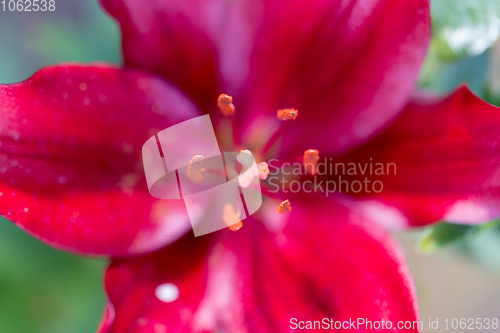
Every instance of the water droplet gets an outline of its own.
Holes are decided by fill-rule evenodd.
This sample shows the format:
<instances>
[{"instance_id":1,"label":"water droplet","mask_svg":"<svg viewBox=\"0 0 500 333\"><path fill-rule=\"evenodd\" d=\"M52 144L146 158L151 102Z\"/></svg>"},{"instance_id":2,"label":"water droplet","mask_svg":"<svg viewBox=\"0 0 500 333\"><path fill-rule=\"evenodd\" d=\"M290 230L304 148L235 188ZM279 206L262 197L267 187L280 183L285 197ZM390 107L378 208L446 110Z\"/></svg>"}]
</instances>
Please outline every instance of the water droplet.
<instances>
[{"instance_id":1,"label":"water droplet","mask_svg":"<svg viewBox=\"0 0 500 333\"><path fill-rule=\"evenodd\" d=\"M67 177L63 175L61 175L58 179L59 183L62 184L66 184L67 182Z\"/></svg>"},{"instance_id":2,"label":"water droplet","mask_svg":"<svg viewBox=\"0 0 500 333\"><path fill-rule=\"evenodd\" d=\"M80 83L79 87L81 91L83 91L87 90L87 84L85 83Z\"/></svg>"},{"instance_id":3,"label":"water droplet","mask_svg":"<svg viewBox=\"0 0 500 333\"><path fill-rule=\"evenodd\" d=\"M147 323L147 319L141 317L141 319L140 317L137 321L137 324L140 326L145 326Z\"/></svg>"},{"instance_id":4,"label":"water droplet","mask_svg":"<svg viewBox=\"0 0 500 333\"><path fill-rule=\"evenodd\" d=\"M67 100L67 99L69 96L67 92L64 92L62 95L63 99L66 100Z\"/></svg>"},{"instance_id":5,"label":"water droplet","mask_svg":"<svg viewBox=\"0 0 500 333\"><path fill-rule=\"evenodd\" d=\"M30 210L26 207L25 209L24 207L24 211L27 212Z\"/></svg>"},{"instance_id":6,"label":"water droplet","mask_svg":"<svg viewBox=\"0 0 500 333\"><path fill-rule=\"evenodd\" d=\"M178 299L179 295L179 291L178 287L174 284L170 283L166 283L158 286L155 290L155 294L158 299L164 302L169 303L174 301Z\"/></svg>"},{"instance_id":7,"label":"water droplet","mask_svg":"<svg viewBox=\"0 0 500 333\"><path fill-rule=\"evenodd\" d=\"M83 104L86 106L89 106L91 101L90 102L90 98L86 98L83 100Z\"/></svg>"}]
</instances>

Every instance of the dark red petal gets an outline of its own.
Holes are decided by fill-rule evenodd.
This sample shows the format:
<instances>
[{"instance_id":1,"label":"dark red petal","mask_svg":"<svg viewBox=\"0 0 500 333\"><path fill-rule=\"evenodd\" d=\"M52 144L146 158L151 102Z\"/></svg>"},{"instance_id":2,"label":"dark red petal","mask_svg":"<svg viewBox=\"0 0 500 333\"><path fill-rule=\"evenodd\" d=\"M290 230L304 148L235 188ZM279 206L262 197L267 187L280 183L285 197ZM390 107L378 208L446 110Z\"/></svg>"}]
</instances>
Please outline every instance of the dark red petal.
<instances>
[{"instance_id":1,"label":"dark red petal","mask_svg":"<svg viewBox=\"0 0 500 333\"><path fill-rule=\"evenodd\" d=\"M216 102L219 89L217 85L218 71L218 57L214 40L207 35L218 32L212 31L207 31L208 27L214 28L219 24L223 25L221 7L225 5L220 1L200 1L196 3L192 1L165 1L101 0L101 4L120 24L122 31L124 61L126 66L142 68L158 73L177 85L189 94L199 105L204 106L212 105L216 109Z\"/></svg>"},{"instance_id":2,"label":"dark red petal","mask_svg":"<svg viewBox=\"0 0 500 333\"><path fill-rule=\"evenodd\" d=\"M249 127L258 115L267 115L277 123L275 111L279 108L298 108L299 116L285 133L288 146L300 152L313 147L325 153L342 151L366 139L400 111L414 86L420 65L425 53L430 33L429 4L427 0L392 1L388 0L364 1L292 0L237 0L155 0L138 2L129 0L101 0L104 6L118 21L122 28L125 65L146 68L161 74L187 91L207 112L212 108L217 115L215 103L218 93L227 93L233 96L237 115L242 127Z\"/></svg>"},{"instance_id":3,"label":"dark red petal","mask_svg":"<svg viewBox=\"0 0 500 333\"><path fill-rule=\"evenodd\" d=\"M158 200L151 197L146 186L140 153L143 144L151 135L178 122L188 119L198 113L189 101L174 88L158 78L138 71L124 70L96 64L91 66L63 65L43 69L22 83L0 86L0 213L36 237L54 246L72 251L93 254L111 254L115 255L155 250L183 234L190 227L183 202Z\"/></svg>"},{"instance_id":4,"label":"dark red petal","mask_svg":"<svg viewBox=\"0 0 500 333\"><path fill-rule=\"evenodd\" d=\"M361 193L356 196L369 200L364 207L375 213L387 214L390 210L379 203L398 208L401 213L393 214L394 222L421 225L443 219L451 222L464 223L474 223L483 222L500 217L500 109L488 104L472 94L468 88L462 87L445 99L433 97L420 96L408 105L402 115L388 130L371 142L341 158L344 163L383 163L385 170L387 163L394 163L396 167L396 175L392 166L389 175L381 176L359 175L351 178L361 180L367 176L371 181L380 180L384 185L381 193ZM389 220L386 214L382 219Z\"/></svg>"},{"instance_id":5,"label":"dark red petal","mask_svg":"<svg viewBox=\"0 0 500 333\"><path fill-rule=\"evenodd\" d=\"M364 218L333 202L310 203L292 199L293 210L290 215L280 215L284 220L263 208L259 213L266 219L265 225L254 219L245 220L243 228L237 232L223 231L215 234L215 242L206 250L207 237L187 238L153 254L113 262L106 273L106 288L115 316L107 328L103 327L100 333L131 332L153 332L156 326L161 332L215 331L226 332L288 332L291 318L302 320L321 320L326 317L341 321L362 318L372 321L413 321L418 320L412 283L398 249L388 235ZM179 289L179 297L171 302L162 302L156 297L157 287L167 283L175 284Z\"/></svg>"},{"instance_id":6,"label":"dark red petal","mask_svg":"<svg viewBox=\"0 0 500 333\"><path fill-rule=\"evenodd\" d=\"M107 312L113 314L103 319L101 327L97 332L107 333L148 332L192 332L193 317L202 300L205 287L204 277L205 273L205 257L210 238L209 236L195 238L191 235L187 235L166 248L153 253L141 256L113 261L106 273L105 280L105 286L108 296ZM158 287L167 284L171 284L179 289L179 298L169 303L162 301L156 296Z\"/></svg>"}]
</instances>

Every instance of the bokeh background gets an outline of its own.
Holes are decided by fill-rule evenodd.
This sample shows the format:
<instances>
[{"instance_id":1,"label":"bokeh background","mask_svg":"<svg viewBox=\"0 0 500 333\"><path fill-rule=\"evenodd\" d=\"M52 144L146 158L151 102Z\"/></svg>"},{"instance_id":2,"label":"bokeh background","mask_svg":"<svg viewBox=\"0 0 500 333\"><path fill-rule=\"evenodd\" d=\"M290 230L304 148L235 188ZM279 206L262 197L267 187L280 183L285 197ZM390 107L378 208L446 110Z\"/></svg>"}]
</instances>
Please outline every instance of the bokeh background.
<instances>
[{"instance_id":1,"label":"bokeh background","mask_svg":"<svg viewBox=\"0 0 500 333\"><path fill-rule=\"evenodd\" d=\"M93 333L97 327L104 308L105 299L102 286L103 269L107 265L106 261L79 257L53 249L32 238L9 222L0 218L0 333ZM21 81L29 77L39 68L50 64L72 61L84 62L105 61L120 64L120 46L118 29L99 7L96 0L56 0L56 10L52 12L31 12L21 13L0 11L0 83L9 83Z\"/></svg>"},{"instance_id":2,"label":"bokeh background","mask_svg":"<svg viewBox=\"0 0 500 333\"><path fill-rule=\"evenodd\" d=\"M0 218L0 332L13 333L92 333L98 325L105 301L101 282L106 260L79 257L53 249L32 238L7 221ZM500 317L500 222L493 222L477 227L462 226L445 223L418 230L395 233L405 250L417 283L422 321L427 322L429 318L488 318ZM56 0L55 12L20 13L0 11L0 83L11 83L21 81L32 75L39 68L53 63L73 61L83 62L104 61L120 64L119 32L114 23L100 9L96 0ZM419 87L441 93L449 92L465 81L476 94L492 103L500 105L500 0L431 0L433 23L433 36L428 55L421 72ZM446 331L441 327L437 332Z\"/></svg>"}]
</instances>

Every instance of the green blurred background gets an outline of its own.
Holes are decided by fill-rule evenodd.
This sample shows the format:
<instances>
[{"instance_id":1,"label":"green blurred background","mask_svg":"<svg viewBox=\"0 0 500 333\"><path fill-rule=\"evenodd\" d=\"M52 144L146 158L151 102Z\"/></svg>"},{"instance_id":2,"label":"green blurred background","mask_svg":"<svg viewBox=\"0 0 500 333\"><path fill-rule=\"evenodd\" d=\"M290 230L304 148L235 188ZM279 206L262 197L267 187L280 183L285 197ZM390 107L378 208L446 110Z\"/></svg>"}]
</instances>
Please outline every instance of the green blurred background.
<instances>
[{"instance_id":1,"label":"green blurred background","mask_svg":"<svg viewBox=\"0 0 500 333\"><path fill-rule=\"evenodd\" d=\"M37 241L5 220L0 219L0 333L92 333L97 326L104 306L104 297L101 280L106 261L80 257L55 250ZM418 287L422 318L451 316L460 317L497 315L500 311L500 224L494 221L487 225L479 227L458 226L448 223L410 232L396 233L406 250ZM10 83L24 80L39 68L50 64L67 61L91 62L100 61L120 63L119 33L115 25L100 9L95 0L56 0L55 12L35 13L0 12L0 83ZM500 47L497 41L500 33L500 0L432 0L433 38L419 81L419 87L442 93L452 91L461 81L466 81L475 93L493 103L500 103Z\"/></svg>"},{"instance_id":2,"label":"green blurred background","mask_svg":"<svg viewBox=\"0 0 500 333\"><path fill-rule=\"evenodd\" d=\"M7 221L0 218L0 333L94 333L104 308L105 299L102 287L102 274L107 261L80 257L59 251L45 245L28 235ZM103 61L120 63L119 32L114 23L107 17L94 0L56 0L56 8L54 12L21 13L0 11L0 83L9 83L21 81L29 77L39 68L51 64L67 61L77 61L82 62Z\"/></svg>"}]
</instances>

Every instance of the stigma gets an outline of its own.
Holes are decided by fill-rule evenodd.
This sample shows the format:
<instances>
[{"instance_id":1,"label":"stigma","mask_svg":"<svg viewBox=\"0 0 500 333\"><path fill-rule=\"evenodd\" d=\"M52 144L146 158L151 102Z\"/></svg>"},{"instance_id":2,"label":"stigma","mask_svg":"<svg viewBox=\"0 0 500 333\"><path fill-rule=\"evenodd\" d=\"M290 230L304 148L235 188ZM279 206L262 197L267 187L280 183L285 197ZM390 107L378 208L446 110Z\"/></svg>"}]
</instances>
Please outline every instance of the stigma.
<instances>
[{"instance_id":1,"label":"stigma","mask_svg":"<svg viewBox=\"0 0 500 333\"><path fill-rule=\"evenodd\" d=\"M309 149L304 152L303 159L303 163L306 173L313 176L317 174L317 166L319 158L319 154L318 150L313 149Z\"/></svg>"},{"instance_id":2,"label":"stigma","mask_svg":"<svg viewBox=\"0 0 500 333\"><path fill-rule=\"evenodd\" d=\"M284 200L286 201L281 202L277 209L277 212L280 213L291 212L292 210L291 204L290 204L289 200Z\"/></svg>"},{"instance_id":3,"label":"stigma","mask_svg":"<svg viewBox=\"0 0 500 333\"><path fill-rule=\"evenodd\" d=\"M220 94L217 100L217 104L221 112L224 116L231 116L233 115L235 111L235 107L233 103L233 98L230 96L226 94Z\"/></svg>"},{"instance_id":4,"label":"stigma","mask_svg":"<svg viewBox=\"0 0 500 333\"><path fill-rule=\"evenodd\" d=\"M240 212L237 212L232 204L227 203L223 208L222 219L226 224L231 231L236 231L242 228L243 224L240 219Z\"/></svg>"},{"instance_id":5,"label":"stigma","mask_svg":"<svg viewBox=\"0 0 500 333\"><path fill-rule=\"evenodd\" d=\"M235 179L235 180L240 187L247 188L251 185L252 181L257 177L262 180L268 179L269 171L268 164L265 162L256 163L253 155L250 150L241 150L239 154L236 157L237 160L243 167L244 172L240 173Z\"/></svg>"},{"instance_id":6,"label":"stigma","mask_svg":"<svg viewBox=\"0 0 500 333\"><path fill-rule=\"evenodd\" d=\"M277 111L277 117L279 120L286 121L293 120L297 118L298 114L298 110L291 108L289 109L281 109Z\"/></svg>"},{"instance_id":7,"label":"stigma","mask_svg":"<svg viewBox=\"0 0 500 333\"><path fill-rule=\"evenodd\" d=\"M203 181L203 173L202 175L203 169L202 164L204 156L200 155L195 155L190 161L187 170L187 178L191 181L197 183L199 183Z\"/></svg>"}]
</instances>

